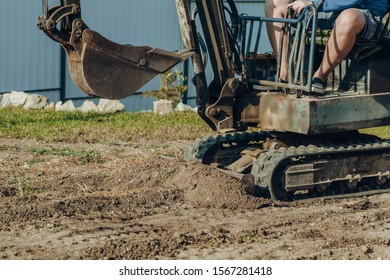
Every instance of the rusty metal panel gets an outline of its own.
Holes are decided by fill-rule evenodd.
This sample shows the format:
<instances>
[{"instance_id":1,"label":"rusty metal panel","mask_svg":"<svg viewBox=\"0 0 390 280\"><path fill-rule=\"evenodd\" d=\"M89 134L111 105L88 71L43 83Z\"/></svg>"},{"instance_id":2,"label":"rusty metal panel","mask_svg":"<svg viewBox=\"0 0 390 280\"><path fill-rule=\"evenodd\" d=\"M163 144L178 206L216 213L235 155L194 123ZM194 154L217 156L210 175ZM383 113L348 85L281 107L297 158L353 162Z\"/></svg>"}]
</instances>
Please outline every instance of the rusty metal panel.
<instances>
[{"instance_id":1,"label":"rusty metal panel","mask_svg":"<svg viewBox=\"0 0 390 280\"><path fill-rule=\"evenodd\" d=\"M390 94L360 95L351 95L331 96L323 98L296 98L293 96L288 96L275 93L266 93L261 96L260 102L259 117L261 121L260 125L262 129L276 131L285 131L311 135L354 130L363 128L383 126L390 124Z\"/></svg>"},{"instance_id":2,"label":"rusty metal panel","mask_svg":"<svg viewBox=\"0 0 390 280\"><path fill-rule=\"evenodd\" d=\"M310 128L310 99L298 99L293 96L285 95L274 93L263 93L260 98L259 117L260 123L260 127L265 130L285 131L294 132L302 134L309 134Z\"/></svg>"}]
</instances>

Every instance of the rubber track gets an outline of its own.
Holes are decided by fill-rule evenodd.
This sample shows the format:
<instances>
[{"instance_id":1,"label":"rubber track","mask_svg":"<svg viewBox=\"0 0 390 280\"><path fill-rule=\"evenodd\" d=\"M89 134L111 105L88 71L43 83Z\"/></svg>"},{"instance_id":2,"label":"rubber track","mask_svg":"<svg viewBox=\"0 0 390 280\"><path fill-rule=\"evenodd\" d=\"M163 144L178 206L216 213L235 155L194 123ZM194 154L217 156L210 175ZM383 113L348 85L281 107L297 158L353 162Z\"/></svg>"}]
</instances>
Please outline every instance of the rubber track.
<instances>
[{"instance_id":1,"label":"rubber track","mask_svg":"<svg viewBox=\"0 0 390 280\"><path fill-rule=\"evenodd\" d=\"M376 186L369 186L362 183L358 185L358 187L351 190L346 187L338 189L336 188L329 188L329 192L322 193L312 192L308 194L282 197L278 197L273 191L272 180L274 177L278 178L282 178L283 174L275 174L275 169L284 161L294 157L317 155L334 154L336 155L342 152L346 152L350 153L366 151L382 150L386 150L390 151L390 142L387 140L369 141L359 142L357 141L353 142L330 144L318 146L313 145L296 147L282 148L278 150L271 150L261 154L254 164L251 173L255 176L257 185L269 190L273 199L292 200L322 198L334 198L353 197L381 193L390 192L390 185L388 181L385 185L380 187Z\"/></svg>"},{"instance_id":2,"label":"rubber track","mask_svg":"<svg viewBox=\"0 0 390 280\"><path fill-rule=\"evenodd\" d=\"M272 191L271 180L273 176L282 176L282 174L274 174L275 168L283 161L294 157L325 154L336 154L347 151L350 152L369 151L381 149L390 149L390 141L386 140L374 139L369 136L362 135L363 139L357 141L353 141L338 143L318 143L314 145L284 148L277 150L272 150L262 153L253 165L251 173L255 176L257 185L263 190L269 191L273 199L280 200ZM206 137L193 142L185 154L184 159L188 161L198 161L202 163L210 161L214 153L217 152L220 145L226 144L231 145L234 143L240 145L246 145L252 142L260 142L272 137L268 132L261 131L259 132L248 132L223 135L219 135L215 137ZM300 194L289 197L282 198L283 200L322 199L335 199L355 197L372 195L380 193L390 192L390 185L389 181L386 185L372 188L363 184L352 190L345 187L339 190L344 192L339 192L334 188L330 188L329 192L323 193L312 192L308 194Z\"/></svg>"},{"instance_id":3,"label":"rubber track","mask_svg":"<svg viewBox=\"0 0 390 280\"><path fill-rule=\"evenodd\" d=\"M215 137L206 137L202 139L198 139L191 143L188 149L184 155L184 159L187 161L198 161L204 163L211 160L212 153L217 151L219 146L226 144L230 145L234 143L241 145L245 145L251 142L257 142L264 141L270 136L268 132L262 131L258 132L248 132L238 133L223 135L219 135Z\"/></svg>"}]
</instances>

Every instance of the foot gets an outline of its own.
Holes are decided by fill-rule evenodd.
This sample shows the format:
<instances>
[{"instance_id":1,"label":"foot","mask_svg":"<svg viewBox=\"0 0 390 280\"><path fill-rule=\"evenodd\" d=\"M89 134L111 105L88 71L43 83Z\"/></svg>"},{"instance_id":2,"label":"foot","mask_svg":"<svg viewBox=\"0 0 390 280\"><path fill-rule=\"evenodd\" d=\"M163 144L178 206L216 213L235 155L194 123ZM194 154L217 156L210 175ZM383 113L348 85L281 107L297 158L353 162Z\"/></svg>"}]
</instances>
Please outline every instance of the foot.
<instances>
[{"instance_id":1,"label":"foot","mask_svg":"<svg viewBox=\"0 0 390 280\"><path fill-rule=\"evenodd\" d=\"M314 77L312 80L312 92L308 93L308 95L323 96L327 95L326 94L327 83L321 79L317 77Z\"/></svg>"},{"instance_id":2,"label":"foot","mask_svg":"<svg viewBox=\"0 0 390 280\"><path fill-rule=\"evenodd\" d=\"M317 77L314 77L312 80L312 88L314 89L318 89L324 91L327 87L327 83L321 79Z\"/></svg>"}]
</instances>

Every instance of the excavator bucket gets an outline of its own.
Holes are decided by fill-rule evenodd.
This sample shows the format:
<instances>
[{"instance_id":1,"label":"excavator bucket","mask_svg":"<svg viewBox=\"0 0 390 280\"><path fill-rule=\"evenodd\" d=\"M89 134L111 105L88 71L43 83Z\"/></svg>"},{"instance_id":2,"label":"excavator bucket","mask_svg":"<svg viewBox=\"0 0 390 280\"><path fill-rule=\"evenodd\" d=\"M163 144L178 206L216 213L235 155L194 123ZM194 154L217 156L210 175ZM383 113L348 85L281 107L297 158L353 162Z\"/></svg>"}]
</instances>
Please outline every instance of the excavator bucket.
<instances>
[{"instance_id":1,"label":"excavator bucket","mask_svg":"<svg viewBox=\"0 0 390 280\"><path fill-rule=\"evenodd\" d=\"M48 36L62 45L68 54L68 60L69 70L73 81L84 92L92 96L109 99L121 99L130 96L155 77L160 74L164 73L179 63L187 59L193 55L193 51L187 50L179 52L169 52L161 49L144 46L121 45L108 40L98 33L90 29L81 19L79 0L70 0L66 1L62 1L60 5L47 10L44 16L40 17L38 21L38 27L44 31ZM56 28L61 24L61 29Z\"/></svg>"},{"instance_id":2,"label":"excavator bucket","mask_svg":"<svg viewBox=\"0 0 390 280\"><path fill-rule=\"evenodd\" d=\"M139 47L128 45L121 45L113 42L105 38L96 32L86 28L82 33L82 38L78 42L74 42L75 50L69 51L68 56L69 68L72 79L78 87L89 95L110 99L119 99L127 97L135 92L159 74L164 73L179 63L185 60L191 56L193 52L176 53L146 46Z\"/></svg>"}]
</instances>

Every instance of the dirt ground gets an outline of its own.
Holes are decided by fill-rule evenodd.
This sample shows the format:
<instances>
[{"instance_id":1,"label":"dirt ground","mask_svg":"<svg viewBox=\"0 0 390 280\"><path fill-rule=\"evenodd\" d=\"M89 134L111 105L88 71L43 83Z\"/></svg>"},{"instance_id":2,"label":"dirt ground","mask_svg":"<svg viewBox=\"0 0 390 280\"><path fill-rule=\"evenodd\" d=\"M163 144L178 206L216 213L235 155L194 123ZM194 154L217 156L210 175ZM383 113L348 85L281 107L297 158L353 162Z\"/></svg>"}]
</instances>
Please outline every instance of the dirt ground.
<instances>
[{"instance_id":1,"label":"dirt ground","mask_svg":"<svg viewBox=\"0 0 390 280\"><path fill-rule=\"evenodd\" d=\"M140 141L136 143L99 145L58 143L52 144L27 140L2 140L0 142L0 259L223 259L390 259L390 193L368 197L334 200L323 200L288 203L277 203L264 198L257 198L247 195L239 183L209 166L184 162L181 157L189 141L172 142L162 144L157 141Z\"/></svg>"}]
</instances>

